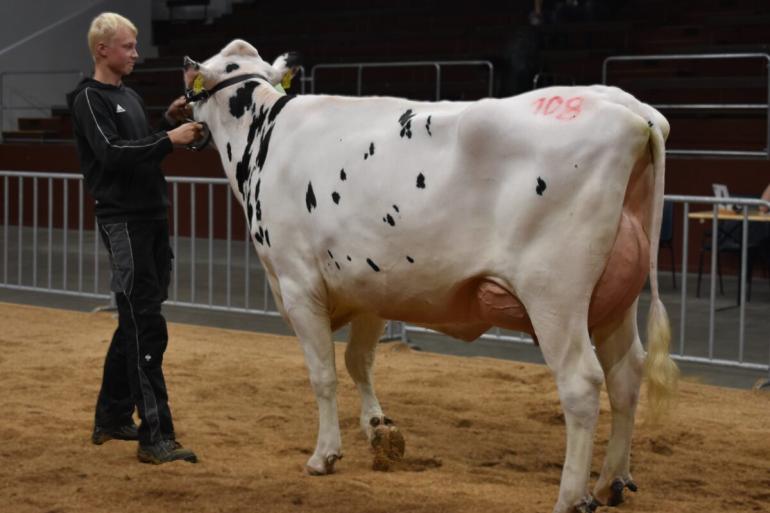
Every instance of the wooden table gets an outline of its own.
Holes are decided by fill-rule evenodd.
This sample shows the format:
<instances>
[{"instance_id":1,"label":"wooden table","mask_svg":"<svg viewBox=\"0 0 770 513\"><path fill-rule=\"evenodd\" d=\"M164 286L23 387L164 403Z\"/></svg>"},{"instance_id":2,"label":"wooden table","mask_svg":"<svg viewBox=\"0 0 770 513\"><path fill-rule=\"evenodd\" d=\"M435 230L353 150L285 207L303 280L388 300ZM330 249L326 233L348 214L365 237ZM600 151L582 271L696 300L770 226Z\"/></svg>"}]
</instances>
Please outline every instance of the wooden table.
<instances>
[{"instance_id":1,"label":"wooden table","mask_svg":"<svg viewBox=\"0 0 770 513\"><path fill-rule=\"evenodd\" d=\"M742 221L744 217L742 212L737 213L732 210L726 210L720 209L717 216L718 220L723 221L723 220ZM713 210L708 210L706 211L702 211L692 212L688 214L688 219L697 219L702 223L713 219ZM753 211L748 214L748 221L753 222L770 222L770 213L764 213Z\"/></svg>"},{"instance_id":2,"label":"wooden table","mask_svg":"<svg viewBox=\"0 0 770 513\"><path fill-rule=\"evenodd\" d=\"M744 217L743 212L736 212L732 210L719 209L717 213L717 219L720 221L743 221ZM712 221L714 217L713 209L705 211L700 211L688 213L688 219L698 220L701 224L707 221ZM757 211L750 211L748 217L748 222L770 222L770 213L764 213ZM740 305L740 297L742 285L739 275L738 284L738 305Z\"/></svg>"}]
</instances>

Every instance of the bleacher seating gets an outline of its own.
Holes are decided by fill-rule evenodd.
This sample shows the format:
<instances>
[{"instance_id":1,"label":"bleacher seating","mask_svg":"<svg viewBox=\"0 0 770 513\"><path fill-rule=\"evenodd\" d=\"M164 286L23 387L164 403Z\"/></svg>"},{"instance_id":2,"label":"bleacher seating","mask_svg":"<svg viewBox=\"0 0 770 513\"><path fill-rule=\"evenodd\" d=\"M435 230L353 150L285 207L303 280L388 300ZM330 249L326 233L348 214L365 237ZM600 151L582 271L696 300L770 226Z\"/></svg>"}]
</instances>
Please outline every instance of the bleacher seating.
<instances>
[{"instance_id":1,"label":"bleacher seating","mask_svg":"<svg viewBox=\"0 0 770 513\"><path fill-rule=\"evenodd\" d=\"M511 64L511 43L522 31L532 38L539 72L565 77L578 84L600 83L602 61L610 55L631 54L742 51L767 51L766 34L770 33L770 3L762 0L703 0L696 2L670 2L663 0L626 0L612 20L586 20L542 25L534 32L526 23L530 3L480 2L469 9L466 3L434 0L409 4L379 0L363 4L350 0L332 0L298 9L290 4L257 2L233 4L233 12L208 24L203 21L155 21L153 32L160 56L145 60L126 82L141 93L155 121L172 98L183 91L178 70L183 54L204 60L236 36L253 42L267 60L289 49L302 52L306 70L319 63L423 60L487 59L496 65L495 95L511 93L512 85L506 85L506 66ZM763 103L767 101L767 70L761 61L667 62L613 63L609 81L652 103ZM708 147L718 140L727 149L760 148L766 139L763 112L743 110L708 112L665 112L681 130L673 130L671 143L683 148ZM429 69L390 70L367 70L362 93L405 96L417 99L433 99L433 71ZM449 99L473 99L486 95L484 70L447 70L442 85L442 97ZM6 141L21 137L43 140L71 138L70 124L58 111L52 120L22 119L17 131L3 133ZM325 71L316 92L355 94L355 72ZM171 67L174 71L141 73L145 70ZM697 136L711 126L717 135Z\"/></svg>"}]
</instances>

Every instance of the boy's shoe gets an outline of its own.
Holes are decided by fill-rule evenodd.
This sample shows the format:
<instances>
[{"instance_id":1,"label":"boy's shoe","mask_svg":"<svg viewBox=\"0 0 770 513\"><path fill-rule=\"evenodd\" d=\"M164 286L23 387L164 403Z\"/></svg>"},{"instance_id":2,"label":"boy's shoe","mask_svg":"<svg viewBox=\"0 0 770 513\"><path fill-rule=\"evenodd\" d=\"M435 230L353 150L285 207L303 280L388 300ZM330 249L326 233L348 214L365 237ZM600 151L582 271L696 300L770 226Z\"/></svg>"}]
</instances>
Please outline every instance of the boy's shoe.
<instances>
[{"instance_id":1,"label":"boy's shoe","mask_svg":"<svg viewBox=\"0 0 770 513\"><path fill-rule=\"evenodd\" d=\"M112 439L121 440L138 440L138 428L133 422L132 423L112 428L95 425L94 428L91 439L92 443L96 445L100 445L107 441Z\"/></svg>"},{"instance_id":2,"label":"boy's shoe","mask_svg":"<svg viewBox=\"0 0 770 513\"><path fill-rule=\"evenodd\" d=\"M162 440L150 445L139 445L137 452L137 457L142 463L160 464L178 460L183 460L192 463L197 463L197 457L193 451L189 449L185 449L182 445L174 440Z\"/></svg>"}]
</instances>

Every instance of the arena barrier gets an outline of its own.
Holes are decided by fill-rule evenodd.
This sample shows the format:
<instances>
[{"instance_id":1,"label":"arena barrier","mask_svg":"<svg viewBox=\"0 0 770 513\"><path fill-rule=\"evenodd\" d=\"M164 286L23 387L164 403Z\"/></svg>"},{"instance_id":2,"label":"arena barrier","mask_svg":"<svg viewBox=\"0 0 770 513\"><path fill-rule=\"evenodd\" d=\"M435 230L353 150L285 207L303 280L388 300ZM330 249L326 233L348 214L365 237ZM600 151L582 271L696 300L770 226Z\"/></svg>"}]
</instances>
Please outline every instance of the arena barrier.
<instances>
[{"instance_id":1,"label":"arena barrier","mask_svg":"<svg viewBox=\"0 0 770 513\"><path fill-rule=\"evenodd\" d=\"M318 81L317 75L320 70L335 70L356 69L356 96L362 96L363 75L364 69L384 69L389 68L402 69L413 68L433 68L435 77L434 94L434 101L441 101L442 89L442 69L449 67L482 67L487 69L487 97L493 97L494 75L494 66L490 61L480 60L462 60L458 61L411 61L389 62L368 62L333 64L318 64L312 67L310 72L311 94L315 94Z\"/></svg>"},{"instance_id":2,"label":"arena barrier","mask_svg":"<svg viewBox=\"0 0 770 513\"><path fill-rule=\"evenodd\" d=\"M678 291L664 291L663 296L672 319L672 355L680 360L766 371L770 372L770 330L766 292L752 303L747 302L748 228L756 216L750 209L770 203L755 199L728 197L665 196L667 202L682 205L680 268L675 275L681 285ZM2 206L2 271L0 288L41 292L110 300L108 257L94 230L93 200L84 192L82 176L77 174L0 171ZM279 316L265 274L250 242L240 205L234 200L226 178L167 177L171 207L169 222L175 264L167 304L195 309ZM688 293L695 275L689 272L689 251L687 242L696 222L707 218L712 233L720 233L720 203L729 202L739 220L741 241L738 301L730 294L717 298L719 251L710 251L709 299L699 299ZM388 324L385 338L407 339L410 334L430 331L420 327L394 322ZM481 338L531 344L531 338L524 334L493 328ZM643 293L640 303L640 327L646 319L648 294ZM694 220L692 205L709 205L709 210L699 211ZM666 280L668 271L660 270L659 282ZM764 287L760 275L755 288Z\"/></svg>"},{"instance_id":3,"label":"arena barrier","mask_svg":"<svg viewBox=\"0 0 770 513\"><path fill-rule=\"evenodd\" d=\"M695 112L746 111L765 111L767 128L765 145L763 149L747 151L704 149L683 149L667 148L666 155L679 156L724 157L742 157L770 159L770 53L720 53L698 54L621 55L608 57L603 61L602 70L602 84L608 84L608 66L612 63L627 62L683 61L746 60L744 59L764 61L767 72L766 77L768 102L764 103L685 103L652 104L652 106L664 112L668 111L685 110Z\"/></svg>"}]
</instances>

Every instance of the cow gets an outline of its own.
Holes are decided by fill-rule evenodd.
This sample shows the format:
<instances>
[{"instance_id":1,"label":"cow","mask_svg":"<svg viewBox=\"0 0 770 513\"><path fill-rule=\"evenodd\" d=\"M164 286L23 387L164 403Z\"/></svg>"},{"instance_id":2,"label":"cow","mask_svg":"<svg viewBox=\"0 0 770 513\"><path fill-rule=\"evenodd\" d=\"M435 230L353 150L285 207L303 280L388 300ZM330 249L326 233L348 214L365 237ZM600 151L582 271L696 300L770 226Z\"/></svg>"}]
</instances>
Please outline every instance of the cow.
<instances>
[{"instance_id":1,"label":"cow","mask_svg":"<svg viewBox=\"0 0 770 513\"><path fill-rule=\"evenodd\" d=\"M665 142L670 126L659 112L617 88L600 86L540 89L514 97L466 102L420 102L388 97L290 96L274 89L294 63L288 54L269 64L247 41L235 40L202 64L185 57L185 79L196 120L207 123L233 191L243 207L253 241L281 314L300 341L318 407L319 427L316 447L305 466L310 475L330 474L342 454L336 397L337 382L332 332L349 323L350 337L345 352L345 364L361 395L360 426L378 456L397 461L404 453L403 435L384 413L371 380L376 348L386 319L414 323L470 342L493 326L532 333L555 379L566 424L567 448L555 513L592 511L600 504L619 505L626 488L637 491L629 470L630 445L641 382L646 371L651 415L664 413L675 390L678 369L669 357L670 327L658 290L657 257L663 203ZM592 493L588 486L601 383L606 382L612 412L612 431L603 467ZM646 354L637 329L637 300L649 273L651 294Z\"/></svg>"}]
</instances>

